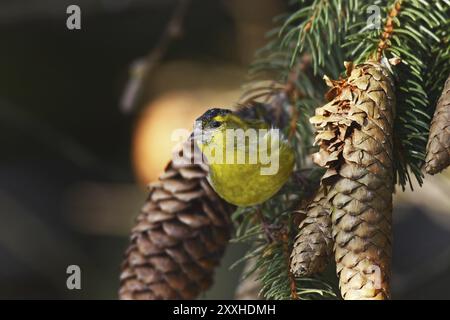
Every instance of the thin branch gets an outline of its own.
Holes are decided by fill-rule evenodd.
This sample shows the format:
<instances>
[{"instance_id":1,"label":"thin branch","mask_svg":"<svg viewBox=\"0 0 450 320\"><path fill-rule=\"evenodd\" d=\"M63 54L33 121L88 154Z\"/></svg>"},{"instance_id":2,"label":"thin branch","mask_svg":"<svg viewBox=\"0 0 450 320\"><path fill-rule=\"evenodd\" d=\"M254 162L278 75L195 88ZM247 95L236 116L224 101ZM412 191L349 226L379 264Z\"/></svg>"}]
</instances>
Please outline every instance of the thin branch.
<instances>
[{"instance_id":1,"label":"thin branch","mask_svg":"<svg viewBox=\"0 0 450 320\"><path fill-rule=\"evenodd\" d=\"M402 1L403 0L397 0L389 13L384 27L384 31L381 35L380 40L377 47L377 54L376 59L380 62L382 58L383 52L389 47L388 42L393 35L394 31L394 20L398 15L401 9Z\"/></svg>"},{"instance_id":2,"label":"thin branch","mask_svg":"<svg viewBox=\"0 0 450 320\"><path fill-rule=\"evenodd\" d=\"M146 86L150 79L151 73L163 58L172 42L182 36L182 29L186 15L188 11L190 0L179 0L179 1L172 14L172 15L167 24L164 31L155 47L150 51L146 57L135 62L131 67L131 75L122 96L120 103L120 108L124 113L128 113L135 109L143 97Z\"/></svg>"}]
</instances>

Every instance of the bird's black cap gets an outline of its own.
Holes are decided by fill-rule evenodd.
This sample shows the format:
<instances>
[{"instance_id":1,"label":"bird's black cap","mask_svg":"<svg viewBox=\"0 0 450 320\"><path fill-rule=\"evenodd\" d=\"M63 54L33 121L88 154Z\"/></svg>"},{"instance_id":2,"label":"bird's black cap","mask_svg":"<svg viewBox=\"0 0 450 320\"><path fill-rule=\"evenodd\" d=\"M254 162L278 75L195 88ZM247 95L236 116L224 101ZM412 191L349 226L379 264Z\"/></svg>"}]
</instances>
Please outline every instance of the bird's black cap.
<instances>
[{"instance_id":1,"label":"bird's black cap","mask_svg":"<svg viewBox=\"0 0 450 320\"><path fill-rule=\"evenodd\" d=\"M203 123L207 123L208 122L215 117L219 115L224 115L232 113L232 111L228 109L214 108L207 110L203 115L196 119L196 121L199 121Z\"/></svg>"}]
</instances>

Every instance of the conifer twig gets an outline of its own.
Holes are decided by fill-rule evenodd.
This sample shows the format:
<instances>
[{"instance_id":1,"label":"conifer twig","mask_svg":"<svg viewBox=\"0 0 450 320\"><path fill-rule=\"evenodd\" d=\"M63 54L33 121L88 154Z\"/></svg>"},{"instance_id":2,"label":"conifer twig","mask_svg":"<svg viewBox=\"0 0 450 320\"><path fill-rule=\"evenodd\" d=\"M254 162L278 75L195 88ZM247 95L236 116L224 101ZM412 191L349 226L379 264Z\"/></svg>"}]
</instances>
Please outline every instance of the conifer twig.
<instances>
[{"instance_id":1,"label":"conifer twig","mask_svg":"<svg viewBox=\"0 0 450 320\"><path fill-rule=\"evenodd\" d=\"M182 35L182 28L190 1L191 0L179 0L166 26L164 31L155 47L148 53L146 57L141 60L136 61L131 67L131 75L121 98L120 105L121 110L125 113L127 113L133 110L141 100L146 85L150 79L151 73L160 62L166 53L171 43Z\"/></svg>"},{"instance_id":2,"label":"conifer twig","mask_svg":"<svg viewBox=\"0 0 450 320\"><path fill-rule=\"evenodd\" d=\"M381 61L384 50L388 47L388 42L392 36L394 32L394 20L398 15L401 9L402 1L403 0L397 0L394 4L391 10L388 15L384 28L384 31L381 35L380 40L377 47L377 54L376 59L379 63Z\"/></svg>"}]
</instances>

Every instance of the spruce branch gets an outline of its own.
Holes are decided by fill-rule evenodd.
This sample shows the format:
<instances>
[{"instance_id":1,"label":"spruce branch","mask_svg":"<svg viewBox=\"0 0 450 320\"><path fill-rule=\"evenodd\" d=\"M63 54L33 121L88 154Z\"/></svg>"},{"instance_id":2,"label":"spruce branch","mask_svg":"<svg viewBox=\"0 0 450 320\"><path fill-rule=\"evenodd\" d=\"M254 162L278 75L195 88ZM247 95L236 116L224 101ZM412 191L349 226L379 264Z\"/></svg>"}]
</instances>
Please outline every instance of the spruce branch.
<instances>
[{"instance_id":1,"label":"spruce branch","mask_svg":"<svg viewBox=\"0 0 450 320\"><path fill-rule=\"evenodd\" d=\"M407 183L413 188L410 172L414 175L420 186L423 181L423 174L421 170L425 157L425 150L431 115L430 111L434 108L432 100L436 90L435 86L442 88L443 82L440 76L437 82L432 64L440 64L441 58L436 61L437 57L445 56L443 44L446 25L448 29L449 10L445 0L426 2L418 0L391 0L386 8L386 16L383 30L364 28L360 29L357 25L350 28L344 46L347 50L348 58L358 64L375 58L377 61L393 59L398 59L402 62L392 69L395 79L397 106L397 112L394 128L396 182L404 188ZM448 66L444 66L445 73L450 72Z\"/></svg>"},{"instance_id":2,"label":"spruce branch","mask_svg":"<svg viewBox=\"0 0 450 320\"><path fill-rule=\"evenodd\" d=\"M314 148L312 142L312 129L308 122L308 115L312 115L317 106L323 104L326 87L317 84L321 74L328 74L337 79L341 74L341 65L344 60L351 60L356 65L372 60L380 62L391 70L395 85L386 88L375 79L374 85L386 90L390 99L397 101L395 122L388 124L389 129L393 125L393 133L385 142L389 144L383 152L391 155L386 160L392 170L392 177L389 168L385 176L388 186L395 182L404 187L408 182L412 188L411 172L421 185L423 175L420 169L424 162L426 141L432 110L445 80L444 75L449 75L449 11L448 0L435 1L431 3L418 0L377 0L372 3L357 0L347 1L299 0L300 7L284 17L281 26L269 34L271 39L267 46L259 51L250 71L252 81L247 93L245 102L261 101L284 114L290 121L282 127L297 151L298 168L308 168L307 158ZM283 251L285 244L274 235L266 236L275 230L267 226L287 226L283 230L289 239L289 246L293 245L297 224L293 222L295 209L311 198L324 171L314 170L315 176L306 176L312 184L307 190L294 186L287 186L277 196L261 206L264 224L258 223L255 208L247 208L244 214L238 214L239 220L246 221L235 240L251 241L254 245L249 256L256 259L254 270L258 270L262 284L262 292L266 298L281 299L292 298L290 275L286 268ZM331 287L323 279L300 277L296 279L298 297L303 300L311 293L319 292L328 297L335 296ZM385 16L382 29L375 29L367 23L367 13L370 5L377 5L382 8ZM383 193L387 207L380 209L380 217L389 220L389 192ZM372 257L385 263L385 283L389 278L389 257ZM375 292L376 297L389 297L389 288L385 287L382 291ZM309 60L308 65L296 73L296 68L306 56ZM337 257L346 252L346 244L339 241ZM337 259L339 272L348 275L345 264ZM338 219L334 218L334 234L339 233L340 225ZM340 284L348 287L351 279L343 277ZM380 109L390 102L376 100ZM329 197L340 200L340 196L333 192ZM388 62L402 62L393 68ZM364 283L369 287L372 280L368 278ZM350 289L345 291L348 297L353 296ZM385 113L391 121L395 115ZM395 98L391 93L395 86ZM315 291L314 286L318 286L320 291ZM293 122L297 122L294 130ZM383 224L387 229L389 224Z\"/></svg>"},{"instance_id":3,"label":"spruce branch","mask_svg":"<svg viewBox=\"0 0 450 320\"><path fill-rule=\"evenodd\" d=\"M401 10L402 0L397 0L393 5L387 17L385 24L383 33L381 35L377 48L377 53L375 61L381 62L383 55L384 51L388 48L390 39L392 38L394 30L394 21L397 16Z\"/></svg>"},{"instance_id":4,"label":"spruce branch","mask_svg":"<svg viewBox=\"0 0 450 320\"><path fill-rule=\"evenodd\" d=\"M261 295L268 299L317 299L324 298L328 299L336 297L336 291L322 278L318 276L295 278L289 268L290 262L289 258L297 227L292 213L302 199L309 199L316 189L317 182L322 173L315 170L310 170L303 173L302 181L309 181L300 186L292 181L275 197L256 208L239 208L232 217L237 224L235 237L232 241L241 242L250 242L252 246L247 255L237 263L252 259L256 261L253 269L248 272L247 276L256 273L261 284Z\"/></svg>"},{"instance_id":5,"label":"spruce branch","mask_svg":"<svg viewBox=\"0 0 450 320\"><path fill-rule=\"evenodd\" d=\"M235 295L235 299L240 300L258 300L263 298L260 296L261 286L258 280L258 272L253 272L249 276L249 274L254 268L255 263L256 263L255 259L250 259L246 261L242 275L241 280L236 290Z\"/></svg>"},{"instance_id":6,"label":"spruce branch","mask_svg":"<svg viewBox=\"0 0 450 320\"><path fill-rule=\"evenodd\" d=\"M322 171L309 169L300 173L301 188L294 180L280 192L278 196L268 201L258 208L239 209L234 216L234 221L238 224L235 241L245 241L254 243L250 252L242 261L255 258L256 262L253 272L257 272L262 286L261 293L266 299L289 299L336 298L336 291L326 281L318 276L295 278L290 270L290 254L296 233L298 224L294 223L295 209L302 203L311 198L317 187ZM280 28L275 32L270 33L271 41L257 53L256 59L250 68L250 76L252 80L242 100L244 105L253 104L258 100L288 120L277 126L284 130L290 141L297 151L297 160L298 168L303 168L312 150L312 128L308 120L317 105L322 102L325 88L314 73L314 66L311 65L313 56L308 50L293 59L289 49L295 45L296 39L280 36ZM282 33L288 34L291 27L285 21ZM292 45L286 46L290 40Z\"/></svg>"},{"instance_id":7,"label":"spruce branch","mask_svg":"<svg viewBox=\"0 0 450 320\"><path fill-rule=\"evenodd\" d=\"M297 56L306 52L310 53L312 57L314 74L318 74L321 68L332 68L334 72L326 72L336 77L339 72L339 64L331 62L330 59L338 58L334 61L339 61L340 45L344 35L350 23L355 23L357 17L356 13L361 5L359 0L338 1L318 0L311 1L305 0L299 0L299 9L292 13L285 21L279 32L280 37L282 37L281 47L290 52L290 66L294 66Z\"/></svg>"}]
</instances>

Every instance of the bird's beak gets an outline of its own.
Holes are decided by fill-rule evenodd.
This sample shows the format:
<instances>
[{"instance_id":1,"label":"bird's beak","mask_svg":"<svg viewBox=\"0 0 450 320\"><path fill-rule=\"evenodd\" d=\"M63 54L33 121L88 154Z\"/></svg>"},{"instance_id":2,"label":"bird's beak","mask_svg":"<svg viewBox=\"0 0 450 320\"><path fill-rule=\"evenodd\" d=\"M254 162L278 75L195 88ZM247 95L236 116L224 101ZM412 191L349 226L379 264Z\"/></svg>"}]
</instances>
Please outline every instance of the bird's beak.
<instances>
[{"instance_id":1,"label":"bird's beak","mask_svg":"<svg viewBox=\"0 0 450 320\"><path fill-rule=\"evenodd\" d=\"M200 121L195 121L193 128L193 133L192 131L191 137L198 142L200 142L202 139L203 133L203 129L202 122Z\"/></svg>"},{"instance_id":2,"label":"bird's beak","mask_svg":"<svg viewBox=\"0 0 450 320\"><path fill-rule=\"evenodd\" d=\"M194 124L193 131L191 135L191 136L196 142L199 146L207 144L210 142L212 135L212 131L207 129L204 129L203 125L201 121L196 121Z\"/></svg>"}]
</instances>

